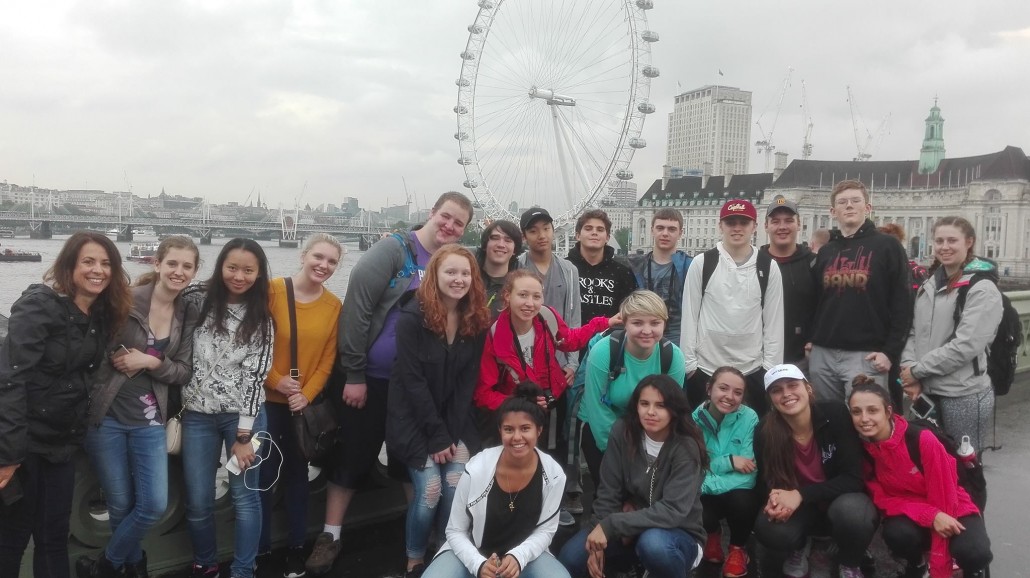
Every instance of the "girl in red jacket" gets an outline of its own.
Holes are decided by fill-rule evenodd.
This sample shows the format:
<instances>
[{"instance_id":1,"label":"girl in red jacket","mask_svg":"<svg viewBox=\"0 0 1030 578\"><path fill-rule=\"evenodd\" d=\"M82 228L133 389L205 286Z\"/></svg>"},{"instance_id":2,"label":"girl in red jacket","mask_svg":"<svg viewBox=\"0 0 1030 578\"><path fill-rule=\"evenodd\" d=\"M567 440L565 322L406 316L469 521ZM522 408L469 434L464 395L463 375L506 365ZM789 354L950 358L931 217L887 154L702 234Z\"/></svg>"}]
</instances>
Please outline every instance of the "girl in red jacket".
<instances>
[{"instance_id":1,"label":"girl in red jacket","mask_svg":"<svg viewBox=\"0 0 1030 578\"><path fill-rule=\"evenodd\" d=\"M622 322L619 315L610 318L596 317L581 328L569 328L553 308L543 306L543 283L538 274L525 269L518 269L508 274L502 293L505 306L488 332L481 360L479 379L474 399L477 406L493 411L513 392L518 383L530 381L539 385L544 392L537 402L546 409L561 397L568 385L566 375L556 358L556 351L575 352L586 346L592 336Z\"/></svg>"},{"instance_id":2,"label":"girl in red jacket","mask_svg":"<svg viewBox=\"0 0 1030 578\"><path fill-rule=\"evenodd\" d=\"M953 558L967 577L980 577L992 559L989 540L983 518L966 491L959 485L955 460L931 431L925 429L919 434L920 464L913 463L904 438L909 425L903 417L894 413L887 392L875 382L856 379L848 401L854 425L872 462L867 468L866 485L874 503L883 515L883 539L893 554L908 561L905 577L924 577L928 567L922 556L929 550L929 577L944 578L951 576Z\"/></svg>"}]
</instances>

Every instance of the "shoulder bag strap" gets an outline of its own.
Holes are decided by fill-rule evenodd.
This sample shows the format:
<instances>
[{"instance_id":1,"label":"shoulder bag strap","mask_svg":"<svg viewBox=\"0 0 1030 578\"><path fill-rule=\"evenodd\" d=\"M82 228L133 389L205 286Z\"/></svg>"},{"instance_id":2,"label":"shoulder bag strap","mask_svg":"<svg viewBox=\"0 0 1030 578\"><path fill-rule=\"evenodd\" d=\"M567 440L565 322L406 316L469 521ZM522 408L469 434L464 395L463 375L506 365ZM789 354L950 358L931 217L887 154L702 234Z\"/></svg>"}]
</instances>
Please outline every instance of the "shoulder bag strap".
<instances>
[{"instance_id":1,"label":"shoulder bag strap","mask_svg":"<svg viewBox=\"0 0 1030 578\"><path fill-rule=\"evenodd\" d=\"M291 277L284 277L285 282L290 328L290 374L293 379L299 379L298 356L298 340L294 289Z\"/></svg>"}]
</instances>

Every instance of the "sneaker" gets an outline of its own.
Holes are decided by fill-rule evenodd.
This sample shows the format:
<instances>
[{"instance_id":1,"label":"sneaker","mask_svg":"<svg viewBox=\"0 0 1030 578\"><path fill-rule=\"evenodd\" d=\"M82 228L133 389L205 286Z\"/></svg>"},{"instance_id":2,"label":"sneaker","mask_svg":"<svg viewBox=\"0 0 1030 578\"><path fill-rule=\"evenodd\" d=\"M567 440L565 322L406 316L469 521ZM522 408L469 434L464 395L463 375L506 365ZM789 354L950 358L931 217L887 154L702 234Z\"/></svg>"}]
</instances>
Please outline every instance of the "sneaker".
<instances>
[{"instance_id":1,"label":"sneaker","mask_svg":"<svg viewBox=\"0 0 1030 578\"><path fill-rule=\"evenodd\" d=\"M841 565L839 569L839 578L864 578L864 574L859 567L849 567Z\"/></svg>"},{"instance_id":2,"label":"sneaker","mask_svg":"<svg viewBox=\"0 0 1030 578\"><path fill-rule=\"evenodd\" d=\"M306 574L306 567L303 552L303 547L292 547L288 549L285 560L285 566L283 574L283 578L303 578Z\"/></svg>"},{"instance_id":3,"label":"sneaker","mask_svg":"<svg viewBox=\"0 0 1030 578\"><path fill-rule=\"evenodd\" d=\"M809 555L811 548L811 540L807 540L804 549L791 552L783 564L782 571L784 578L809 578ZM840 578L844 578L842 574Z\"/></svg>"},{"instance_id":4,"label":"sneaker","mask_svg":"<svg viewBox=\"0 0 1030 578\"><path fill-rule=\"evenodd\" d=\"M581 494L577 492L571 492L566 494L563 506L565 510L572 514L578 515L584 513L584 508L581 499Z\"/></svg>"},{"instance_id":5,"label":"sneaker","mask_svg":"<svg viewBox=\"0 0 1030 578\"><path fill-rule=\"evenodd\" d=\"M721 532L714 532L708 534L706 542L703 551L703 557L704 561L714 564L720 564L724 561L722 546Z\"/></svg>"},{"instance_id":6,"label":"sneaker","mask_svg":"<svg viewBox=\"0 0 1030 578\"><path fill-rule=\"evenodd\" d=\"M217 564L208 566L194 563L191 568L191 578L216 578L219 574L219 568Z\"/></svg>"},{"instance_id":7,"label":"sneaker","mask_svg":"<svg viewBox=\"0 0 1030 578\"><path fill-rule=\"evenodd\" d=\"M561 509L559 516L559 526L573 526L577 523L574 517L566 509Z\"/></svg>"},{"instance_id":8,"label":"sneaker","mask_svg":"<svg viewBox=\"0 0 1030 578\"><path fill-rule=\"evenodd\" d=\"M305 567L307 571L314 575L319 575L324 574L330 570L339 554L342 546L340 540L334 540L332 534L324 532L317 537L311 554L308 558Z\"/></svg>"},{"instance_id":9,"label":"sneaker","mask_svg":"<svg viewBox=\"0 0 1030 578\"><path fill-rule=\"evenodd\" d=\"M420 578L425 570L425 564L418 564L408 571L407 569L403 575L403 578Z\"/></svg>"},{"instance_id":10,"label":"sneaker","mask_svg":"<svg viewBox=\"0 0 1030 578\"><path fill-rule=\"evenodd\" d=\"M740 578L748 575L748 569L749 557L744 548L737 546L731 545L724 565L722 571L723 578Z\"/></svg>"}]
</instances>

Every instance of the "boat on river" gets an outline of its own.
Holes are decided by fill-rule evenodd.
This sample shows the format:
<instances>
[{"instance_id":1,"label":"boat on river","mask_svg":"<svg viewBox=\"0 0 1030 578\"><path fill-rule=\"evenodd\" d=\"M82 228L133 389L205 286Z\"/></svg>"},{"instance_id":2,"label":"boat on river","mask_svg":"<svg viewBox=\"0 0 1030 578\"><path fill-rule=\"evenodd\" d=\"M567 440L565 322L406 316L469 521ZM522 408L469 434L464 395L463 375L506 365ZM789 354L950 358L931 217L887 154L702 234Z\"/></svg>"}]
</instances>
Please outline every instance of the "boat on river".
<instances>
[{"instance_id":1,"label":"boat on river","mask_svg":"<svg viewBox=\"0 0 1030 578\"><path fill-rule=\"evenodd\" d=\"M139 243L133 243L130 247L129 252L126 257L127 260L148 264L154 263L156 259L156 254L160 243L148 242L141 242Z\"/></svg>"},{"instance_id":2,"label":"boat on river","mask_svg":"<svg viewBox=\"0 0 1030 578\"><path fill-rule=\"evenodd\" d=\"M40 253L17 250L7 248L0 251L0 262L41 262L42 258Z\"/></svg>"}]
</instances>

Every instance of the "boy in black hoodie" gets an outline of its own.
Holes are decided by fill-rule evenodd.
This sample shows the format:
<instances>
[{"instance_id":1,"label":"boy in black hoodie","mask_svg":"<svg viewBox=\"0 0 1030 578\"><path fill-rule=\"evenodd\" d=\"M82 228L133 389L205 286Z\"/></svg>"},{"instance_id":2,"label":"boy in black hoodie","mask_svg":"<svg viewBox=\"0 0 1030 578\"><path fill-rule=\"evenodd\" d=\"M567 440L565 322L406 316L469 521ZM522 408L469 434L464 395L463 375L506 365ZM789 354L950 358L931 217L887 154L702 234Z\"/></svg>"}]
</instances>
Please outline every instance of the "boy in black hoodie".
<instances>
[{"instance_id":1,"label":"boy in black hoodie","mask_svg":"<svg viewBox=\"0 0 1030 578\"><path fill-rule=\"evenodd\" d=\"M868 216L872 209L865 184L847 179L837 184L831 194L831 213L840 227L832 232L830 242L820 250L813 270L819 292L809 363L811 379L819 399L844 401L855 375L864 372L886 388L889 369L899 359L911 325L913 309L910 294L907 258L898 240L877 231Z\"/></svg>"},{"instance_id":2,"label":"boy in black hoodie","mask_svg":"<svg viewBox=\"0 0 1030 578\"><path fill-rule=\"evenodd\" d=\"M581 320L589 320L597 316L610 317L618 313L622 300L637 288L636 278L629 266L615 260L614 248L607 245L611 235L611 221L604 211L595 209L583 213L576 222L576 243L569 253L567 259L575 265L579 273L581 308Z\"/></svg>"},{"instance_id":3,"label":"boy in black hoodie","mask_svg":"<svg viewBox=\"0 0 1030 578\"><path fill-rule=\"evenodd\" d=\"M797 243L800 226L797 204L779 196L768 207L765 219L765 229L770 243L758 249L768 254L777 262L783 284L784 320L783 363L807 366L805 346L811 336L816 304L817 286L811 272L817 255L809 249Z\"/></svg>"}]
</instances>

